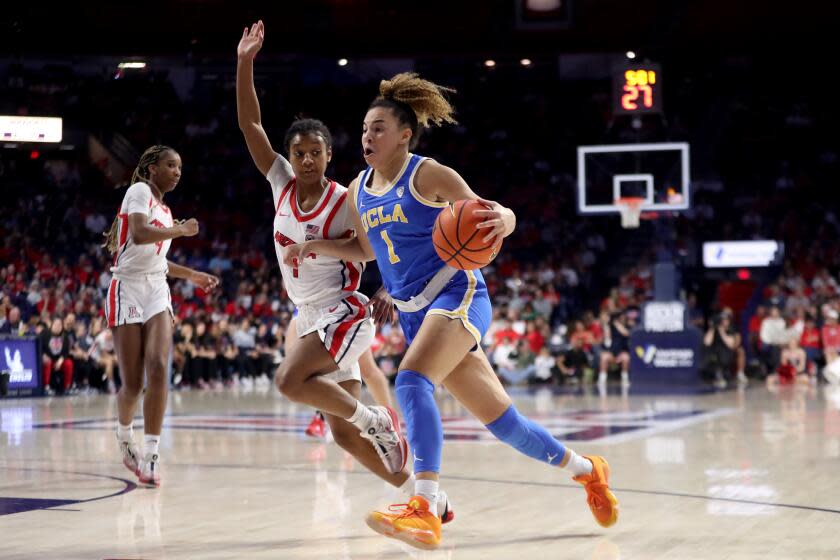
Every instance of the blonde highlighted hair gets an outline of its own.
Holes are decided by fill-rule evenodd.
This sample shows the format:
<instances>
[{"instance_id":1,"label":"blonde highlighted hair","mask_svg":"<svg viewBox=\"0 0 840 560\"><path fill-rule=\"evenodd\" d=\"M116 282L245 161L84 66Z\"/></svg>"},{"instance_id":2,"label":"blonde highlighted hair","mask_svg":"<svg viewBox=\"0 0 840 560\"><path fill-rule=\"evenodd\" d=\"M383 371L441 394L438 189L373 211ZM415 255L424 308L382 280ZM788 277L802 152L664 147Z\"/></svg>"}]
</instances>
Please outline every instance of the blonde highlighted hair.
<instances>
[{"instance_id":1,"label":"blonde highlighted hair","mask_svg":"<svg viewBox=\"0 0 840 560\"><path fill-rule=\"evenodd\" d=\"M143 152L137 166L133 172L130 184L134 184L141 181L149 184L153 184L149 173L149 166L156 164L160 161L164 153L168 151L177 152L172 148L165 145L154 145ZM116 253L118 249L118 239L117 235L119 226L119 216L116 216L111 225L109 231L102 233L105 237L105 241L101 246L105 248L112 254Z\"/></svg>"},{"instance_id":2,"label":"blonde highlighted hair","mask_svg":"<svg viewBox=\"0 0 840 560\"><path fill-rule=\"evenodd\" d=\"M387 80L381 80L379 88L379 95L369 107L386 107L391 109L401 125L410 127L413 133L410 148L415 147L422 127L439 126L446 123L453 124L457 123L453 116L454 109L447 99L446 94L455 93L454 89L436 84L432 82L421 78L415 73L400 73Z\"/></svg>"}]
</instances>

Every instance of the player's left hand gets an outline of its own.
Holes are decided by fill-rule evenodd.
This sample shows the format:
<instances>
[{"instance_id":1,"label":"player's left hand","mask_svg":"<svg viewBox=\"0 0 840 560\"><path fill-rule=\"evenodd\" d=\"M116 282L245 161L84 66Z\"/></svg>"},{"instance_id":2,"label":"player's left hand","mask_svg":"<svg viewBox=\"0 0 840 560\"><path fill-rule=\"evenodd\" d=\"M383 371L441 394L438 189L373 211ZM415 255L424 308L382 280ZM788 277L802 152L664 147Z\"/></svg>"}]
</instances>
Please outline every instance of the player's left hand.
<instances>
[{"instance_id":1,"label":"player's left hand","mask_svg":"<svg viewBox=\"0 0 840 560\"><path fill-rule=\"evenodd\" d=\"M503 238L508 236L514 231L516 224L516 218L513 211L497 202L484 199L478 197L477 201L488 207L486 210L474 210L473 215L482 216L486 218L484 221L476 225L477 228L485 228L489 230L482 240L484 242L488 242L492 240L499 242Z\"/></svg>"},{"instance_id":2,"label":"player's left hand","mask_svg":"<svg viewBox=\"0 0 840 560\"><path fill-rule=\"evenodd\" d=\"M384 288L382 286L370 299L369 303L371 307L374 320L377 325L389 324L393 322L394 316L394 307L393 300Z\"/></svg>"},{"instance_id":3,"label":"player's left hand","mask_svg":"<svg viewBox=\"0 0 840 560\"><path fill-rule=\"evenodd\" d=\"M213 275L202 272L196 272L191 279L192 282L205 291L210 291L219 285L220 279Z\"/></svg>"}]
</instances>

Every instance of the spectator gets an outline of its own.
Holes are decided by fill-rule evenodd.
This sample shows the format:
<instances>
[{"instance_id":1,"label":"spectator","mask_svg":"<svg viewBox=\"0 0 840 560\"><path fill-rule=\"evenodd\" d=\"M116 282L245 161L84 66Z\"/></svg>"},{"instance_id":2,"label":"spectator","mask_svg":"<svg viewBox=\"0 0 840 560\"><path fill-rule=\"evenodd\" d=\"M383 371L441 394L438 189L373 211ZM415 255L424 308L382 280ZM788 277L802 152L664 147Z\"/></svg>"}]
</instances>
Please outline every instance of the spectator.
<instances>
[{"instance_id":1,"label":"spectator","mask_svg":"<svg viewBox=\"0 0 840 560\"><path fill-rule=\"evenodd\" d=\"M525 338L532 353L537 354L544 347L545 340L538 327L536 321L527 321Z\"/></svg>"},{"instance_id":2,"label":"spectator","mask_svg":"<svg viewBox=\"0 0 840 560\"><path fill-rule=\"evenodd\" d=\"M770 307L769 313L762 321L760 329L760 337L763 361L767 367L767 371L776 371L780 362L781 349L789 340L789 335L785 321L782 317L778 306L774 305Z\"/></svg>"},{"instance_id":3,"label":"spectator","mask_svg":"<svg viewBox=\"0 0 840 560\"><path fill-rule=\"evenodd\" d=\"M8 312L8 318L2 318L2 324L0 324L0 334L7 334L19 336L23 336L27 331L27 326L21 319L20 309L16 306L12 306Z\"/></svg>"},{"instance_id":4,"label":"spectator","mask_svg":"<svg viewBox=\"0 0 840 560\"><path fill-rule=\"evenodd\" d=\"M70 353L71 349L70 336L63 328L63 320L57 317L52 320L49 328L41 333L41 338L43 373L43 382L46 391L51 394L55 393L64 394L69 390L73 382L74 365ZM61 377L52 375L53 372L61 372Z\"/></svg>"},{"instance_id":5,"label":"spectator","mask_svg":"<svg viewBox=\"0 0 840 560\"><path fill-rule=\"evenodd\" d=\"M552 383L554 376L553 370L555 369L557 360L551 354L548 348L543 346L536 357L534 365L535 367L534 375L536 383Z\"/></svg>"},{"instance_id":6,"label":"spectator","mask_svg":"<svg viewBox=\"0 0 840 560\"><path fill-rule=\"evenodd\" d=\"M257 362L259 375L258 379L261 384L268 386L270 379L274 378L275 358L279 348L279 340L271 331L269 327L266 323L260 323L257 330L256 337Z\"/></svg>"},{"instance_id":7,"label":"spectator","mask_svg":"<svg viewBox=\"0 0 840 560\"><path fill-rule=\"evenodd\" d=\"M516 338L508 336L501 339L496 345L492 354L492 361L498 373L503 369L509 371L513 370L515 367L515 363L511 356L514 352L516 347Z\"/></svg>"},{"instance_id":8,"label":"spectator","mask_svg":"<svg viewBox=\"0 0 840 560\"><path fill-rule=\"evenodd\" d=\"M94 340L89 334L88 329L84 323L79 322L75 326L72 340L70 353L74 366L74 374L80 389L87 390L96 385L96 376L97 366L90 355Z\"/></svg>"},{"instance_id":9,"label":"spectator","mask_svg":"<svg viewBox=\"0 0 840 560\"><path fill-rule=\"evenodd\" d=\"M111 329L104 327L102 318L97 317L91 323L90 333L94 340L90 353L92 359L102 374L94 385L102 390L106 391L110 394L116 393L117 383L118 379L116 374L118 364L115 352L113 336Z\"/></svg>"},{"instance_id":10,"label":"spectator","mask_svg":"<svg viewBox=\"0 0 840 560\"><path fill-rule=\"evenodd\" d=\"M705 357L705 364L704 369L713 375L715 387L725 388L729 379L736 367L736 354L739 347L739 338L732 325L730 315L726 313L721 313L714 318L703 338ZM739 371L737 378L739 383L745 384L747 380L743 371Z\"/></svg>"},{"instance_id":11,"label":"spectator","mask_svg":"<svg viewBox=\"0 0 840 560\"><path fill-rule=\"evenodd\" d=\"M513 351L509 353L508 357L512 367L500 367L498 371L499 376L506 382L513 385L519 384L534 376L536 368L535 363L535 355L530 349L527 340L521 338L518 343L514 346Z\"/></svg>"},{"instance_id":12,"label":"spectator","mask_svg":"<svg viewBox=\"0 0 840 560\"><path fill-rule=\"evenodd\" d=\"M806 355L809 364L817 364L823 361L820 331L817 327L813 316L809 314L805 319L805 323L802 334L800 338L800 344Z\"/></svg>"},{"instance_id":13,"label":"spectator","mask_svg":"<svg viewBox=\"0 0 840 560\"><path fill-rule=\"evenodd\" d=\"M194 359L196 367L196 383L198 387L205 388L211 385L217 388L221 383L218 367L218 339L212 332L207 330L207 325L203 320L199 320L196 325L194 340L194 346L195 350Z\"/></svg>"},{"instance_id":14,"label":"spectator","mask_svg":"<svg viewBox=\"0 0 840 560\"><path fill-rule=\"evenodd\" d=\"M236 366L236 370L240 384L246 389L251 389L254 385L254 379L256 372L256 358L257 358L255 334L248 319L244 317L233 333L233 342L237 349Z\"/></svg>"},{"instance_id":15,"label":"spectator","mask_svg":"<svg viewBox=\"0 0 840 560\"><path fill-rule=\"evenodd\" d=\"M194 337L194 329L192 323L188 321L183 321L173 336L173 366L177 372L172 383L177 386L197 387L199 374L198 365L196 361L196 349Z\"/></svg>"},{"instance_id":16,"label":"spectator","mask_svg":"<svg viewBox=\"0 0 840 560\"><path fill-rule=\"evenodd\" d=\"M835 309L830 309L825 312L824 316L825 322L821 330L821 338L826 367L831 366L840 356L840 326L838 323L838 313Z\"/></svg>"},{"instance_id":17,"label":"spectator","mask_svg":"<svg viewBox=\"0 0 840 560\"><path fill-rule=\"evenodd\" d=\"M587 372L591 367L590 357L585 348L585 337L572 337L570 348L557 359L557 366L562 377L564 383L568 382L577 383L588 377L591 384L591 377L587 376Z\"/></svg>"},{"instance_id":18,"label":"spectator","mask_svg":"<svg viewBox=\"0 0 840 560\"><path fill-rule=\"evenodd\" d=\"M761 355L762 345L760 335L761 326L763 321L767 315L767 308L760 304L756 309L755 313L750 319L748 326L748 349L753 357Z\"/></svg>"},{"instance_id":19,"label":"spectator","mask_svg":"<svg viewBox=\"0 0 840 560\"><path fill-rule=\"evenodd\" d=\"M768 377L767 382L769 387L777 385L785 385L792 384L798 381L808 382L808 376L806 372L806 367L807 359L804 350L800 347L798 338L792 338L781 352L780 359L780 364L776 372Z\"/></svg>"},{"instance_id":20,"label":"spectator","mask_svg":"<svg viewBox=\"0 0 840 560\"><path fill-rule=\"evenodd\" d=\"M629 365L630 361L629 348L629 337L632 326L627 312L620 312L611 319L608 326L604 328L605 336L603 343L603 350L600 357L600 367L598 379L598 385L604 387L607 382L608 368L613 365L619 365L621 369L621 383L625 386L629 386Z\"/></svg>"}]
</instances>

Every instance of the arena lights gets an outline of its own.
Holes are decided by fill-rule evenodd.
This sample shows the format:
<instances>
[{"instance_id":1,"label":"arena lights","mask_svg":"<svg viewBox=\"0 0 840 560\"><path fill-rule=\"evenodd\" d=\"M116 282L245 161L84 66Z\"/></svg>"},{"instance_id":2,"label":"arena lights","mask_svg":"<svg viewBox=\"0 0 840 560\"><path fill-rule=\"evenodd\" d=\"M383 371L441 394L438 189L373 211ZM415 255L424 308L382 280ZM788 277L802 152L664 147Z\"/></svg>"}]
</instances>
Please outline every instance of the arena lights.
<instances>
[{"instance_id":1,"label":"arena lights","mask_svg":"<svg viewBox=\"0 0 840 560\"><path fill-rule=\"evenodd\" d=\"M497 65L496 64L495 60L489 59L488 59L484 61L484 66L488 68L493 68Z\"/></svg>"},{"instance_id":2,"label":"arena lights","mask_svg":"<svg viewBox=\"0 0 840 560\"><path fill-rule=\"evenodd\" d=\"M146 63L141 61L126 61L118 63L118 68L123 70L126 69L142 69L146 68Z\"/></svg>"},{"instance_id":3,"label":"arena lights","mask_svg":"<svg viewBox=\"0 0 840 560\"><path fill-rule=\"evenodd\" d=\"M627 51L625 54L627 58L631 60L636 58L636 53L633 51Z\"/></svg>"},{"instance_id":4,"label":"arena lights","mask_svg":"<svg viewBox=\"0 0 840 560\"><path fill-rule=\"evenodd\" d=\"M339 66L345 66L349 63L348 59L344 58L340 58L337 62Z\"/></svg>"},{"instance_id":5,"label":"arena lights","mask_svg":"<svg viewBox=\"0 0 840 560\"><path fill-rule=\"evenodd\" d=\"M531 59L525 58L524 58L520 60L520 64L524 67L528 67L532 65L532 63Z\"/></svg>"}]
</instances>

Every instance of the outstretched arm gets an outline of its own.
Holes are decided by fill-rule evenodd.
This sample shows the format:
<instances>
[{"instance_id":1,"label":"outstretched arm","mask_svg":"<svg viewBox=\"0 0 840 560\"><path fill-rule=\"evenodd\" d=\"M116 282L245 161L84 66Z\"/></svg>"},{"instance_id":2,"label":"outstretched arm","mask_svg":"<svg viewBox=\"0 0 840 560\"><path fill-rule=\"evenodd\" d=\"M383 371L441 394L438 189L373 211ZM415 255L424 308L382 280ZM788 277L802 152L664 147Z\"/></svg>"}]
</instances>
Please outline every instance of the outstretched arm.
<instances>
[{"instance_id":1,"label":"outstretched arm","mask_svg":"<svg viewBox=\"0 0 840 560\"><path fill-rule=\"evenodd\" d=\"M246 143L253 160L257 167L263 175L267 175L278 154L273 149L261 122L261 115L259 103L254 84L253 66L254 58L261 48L264 40L264 24L261 20L251 26L250 30L246 27L237 49L237 56L236 91L238 124L245 138Z\"/></svg>"},{"instance_id":2,"label":"outstretched arm","mask_svg":"<svg viewBox=\"0 0 840 560\"><path fill-rule=\"evenodd\" d=\"M351 183L346 199L348 215L351 216L355 236L344 239L322 239L310 241L285 247L283 252L285 264L289 266L297 266L304 256L311 254L320 254L354 262L366 262L374 260L376 257L367 237L363 224L355 204L358 185L358 178Z\"/></svg>"}]
</instances>

